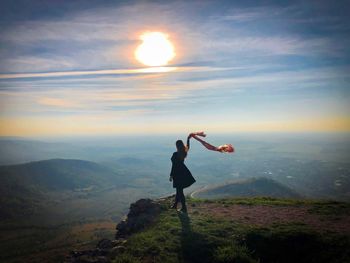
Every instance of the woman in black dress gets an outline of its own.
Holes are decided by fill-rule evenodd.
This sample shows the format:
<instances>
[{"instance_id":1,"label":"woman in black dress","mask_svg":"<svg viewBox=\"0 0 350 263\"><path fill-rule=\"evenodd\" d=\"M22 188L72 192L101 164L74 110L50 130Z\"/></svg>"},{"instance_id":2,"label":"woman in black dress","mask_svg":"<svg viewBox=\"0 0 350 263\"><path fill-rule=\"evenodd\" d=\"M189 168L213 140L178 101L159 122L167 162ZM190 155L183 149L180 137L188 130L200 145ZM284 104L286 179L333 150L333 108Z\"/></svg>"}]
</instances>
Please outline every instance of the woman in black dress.
<instances>
[{"instance_id":1,"label":"woman in black dress","mask_svg":"<svg viewBox=\"0 0 350 263\"><path fill-rule=\"evenodd\" d=\"M191 136L189 135L187 139L187 145L185 146L182 140L176 141L177 152L174 152L171 158L172 166L169 180L173 182L173 187L176 188L176 194L175 201L172 208L177 209L177 205L180 201L182 205L181 212L187 212L185 197L183 191L183 189L192 185L195 181L191 173L184 163L184 160L187 156L190 146L190 140Z\"/></svg>"}]
</instances>

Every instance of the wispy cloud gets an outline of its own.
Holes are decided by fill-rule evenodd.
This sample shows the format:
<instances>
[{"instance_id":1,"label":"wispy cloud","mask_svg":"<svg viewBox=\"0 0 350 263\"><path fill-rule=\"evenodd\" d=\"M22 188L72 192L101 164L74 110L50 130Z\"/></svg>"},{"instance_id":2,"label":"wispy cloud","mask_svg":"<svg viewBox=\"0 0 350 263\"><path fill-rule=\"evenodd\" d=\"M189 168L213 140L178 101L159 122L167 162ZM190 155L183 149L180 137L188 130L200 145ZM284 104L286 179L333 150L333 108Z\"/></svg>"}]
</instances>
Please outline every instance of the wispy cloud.
<instances>
[{"instance_id":1,"label":"wispy cloud","mask_svg":"<svg viewBox=\"0 0 350 263\"><path fill-rule=\"evenodd\" d=\"M255 55L261 56L272 55L270 54L279 55L285 55L300 54L300 55L305 53L305 49L309 46L308 50L311 46L310 43L297 38L287 37L258 37L254 36L250 37L242 36L238 38L225 38L218 40L213 40L209 41L204 45L208 48L211 48L215 50L228 50L229 53L234 54L238 54L249 51L253 51Z\"/></svg>"},{"instance_id":2,"label":"wispy cloud","mask_svg":"<svg viewBox=\"0 0 350 263\"><path fill-rule=\"evenodd\" d=\"M203 8L208 12L215 3L209 1L202 5L174 1L170 4L142 3L131 5L122 5L106 8L99 8L70 13L61 18L21 22L12 25L0 35L1 46L0 57L2 61L0 71L21 73L28 72L59 71L116 68L132 68L137 65L133 58L133 50L139 42L138 35L145 30L155 29L168 32L175 44L178 55L174 64L197 62L198 58L217 63L227 58L259 56L284 56L289 55L310 56L340 57L345 54L350 39L343 36L341 41L336 37L323 34L314 35L310 34L306 35L308 26L303 29L295 25L297 20L310 18L309 14L304 11L301 6L296 5L284 6L273 5L267 6L238 8L233 5L227 10L214 11L210 18L198 15L198 8ZM249 26L234 23L238 21L250 21ZM331 21L325 15L316 18ZM271 24L267 21L272 19L280 19ZM340 24L338 19L335 24Z\"/></svg>"},{"instance_id":3,"label":"wispy cloud","mask_svg":"<svg viewBox=\"0 0 350 263\"><path fill-rule=\"evenodd\" d=\"M253 7L239 8L232 8L228 10L223 14L219 16L212 16L211 19L214 19L228 21L243 22L256 21L264 19L274 19L283 17L287 16L290 17L296 10L295 6L282 7L274 6L263 6L257 7Z\"/></svg>"},{"instance_id":4,"label":"wispy cloud","mask_svg":"<svg viewBox=\"0 0 350 263\"><path fill-rule=\"evenodd\" d=\"M136 74L160 73L172 72L171 71L177 70L177 67L156 67L152 68L130 69L122 69L106 70L84 71L53 72L35 73L30 73L8 74L0 74L0 79L8 79L29 78L38 78L61 77L81 76L92 75L113 75ZM192 70L189 67L188 70Z\"/></svg>"},{"instance_id":5,"label":"wispy cloud","mask_svg":"<svg viewBox=\"0 0 350 263\"><path fill-rule=\"evenodd\" d=\"M32 87L30 82L14 81L23 86L23 90L11 89L0 92L1 103L5 108L2 113L18 112L17 114L34 112L38 114L45 111L55 109L56 114L67 112L74 114L85 112L118 112L126 109L151 110L158 109L153 113L160 114L167 112L176 112L187 111L194 105L197 110L206 110L207 104L220 104L220 100L224 102L240 97L240 94L253 94L259 91L264 93L289 92L296 93L298 89L300 93L296 100L307 97L314 97L314 90L330 86L337 88L343 84L340 80L350 80L347 74L348 68L342 68L342 72L331 68L293 71L271 72L248 75L232 76L229 71L219 77L202 79L198 78L191 79L192 72L177 73L176 79L167 74L150 80L126 78L121 80L109 76L101 78L96 86L88 89L89 79L76 82L69 87L63 82L53 88L48 84L57 82L55 79L36 80L36 87ZM231 105L226 103L220 106L224 109L229 109ZM200 72L200 74L208 74L208 72ZM309 89L310 95L306 95ZM72 81L66 79L61 80Z\"/></svg>"},{"instance_id":6,"label":"wispy cloud","mask_svg":"<svg viewBox=\"0 0 350 263\"><path fill-rule=\"evenodd\" d=\"M42 98L41 98L37 101L38 103L39 104L47 106L61 107L66 108L75 108L78 106L76 102L73 103L73 102L62 99L56 98L44 97Z\"/></svg>"},{"instance_id":7,"label":"wispy cloud","mask_svg":"<svg viewBox=\"0 0 350 263\"><path fill-rule=\"evenodd\" d=\"M150 67L146 68L126 69L97 70L85 71L70 71L54 72L32 73L22 73L4 74L0 74L0 79L10 79L33 78L40 78L63 77L89 76L102 75L142 75L163 73L178 72L208 72L228 70L233 68L228 68L208 67L204 66L200 67L192 67L178 66L176 67Z\"/></svg>"},{"instance_id":8,"label":"wispy cloud","mask_svg":"<svg viewBox=\"0 0 350 263\"><path fill-rule=\"evenodd\" d=\"M3 127L9 127L0 134L14 134L19 131L30 133L53 133L61 126L66 134L86 131L96 133L141 130L183 130L209 124L209 129L219 129L229 126L232 130L261 128L266 129L299 128L315 119L320 121L318 127L332 123L336 124L335 119L345 119L350 112L347 102L349 98L349 24L337 7L321 2L282 4L277 2L267 5L259 3L252 4L206 0L202 1L142 2L112 4L106 7L103 2L90 6L82 1L75 10L61 9L53 16L35 13L37 17L24 17L17 21L2 20L0 42L0 115ZM177 57L168 67L154 68L141 68L132 55L139 42L138 36L145 30L154 30L167 32L175 46Z\"/></svg>"}]
</instances>

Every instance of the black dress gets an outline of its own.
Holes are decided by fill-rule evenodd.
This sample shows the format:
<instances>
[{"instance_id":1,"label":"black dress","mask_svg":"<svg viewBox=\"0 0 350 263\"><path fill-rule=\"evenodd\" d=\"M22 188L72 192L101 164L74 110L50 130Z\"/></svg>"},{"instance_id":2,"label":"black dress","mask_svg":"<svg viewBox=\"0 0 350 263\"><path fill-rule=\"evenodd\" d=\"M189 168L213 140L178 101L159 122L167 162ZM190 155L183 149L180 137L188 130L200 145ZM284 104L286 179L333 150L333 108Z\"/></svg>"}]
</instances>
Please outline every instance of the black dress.
<instances>
[{"instance_id":1,"label":"black dress","mask_svg":"<svg viewBox=\"0 0 350 263\"><path fill-rule=\"evenodd\" d=\"M190 186L196 181L189 170L184 163L184 159L178 158L177 152L174 152L171 158L172 164L171 174L170 175L173 179L173 187L176 188L185 188Z\"/></svg>"}]
</instances>

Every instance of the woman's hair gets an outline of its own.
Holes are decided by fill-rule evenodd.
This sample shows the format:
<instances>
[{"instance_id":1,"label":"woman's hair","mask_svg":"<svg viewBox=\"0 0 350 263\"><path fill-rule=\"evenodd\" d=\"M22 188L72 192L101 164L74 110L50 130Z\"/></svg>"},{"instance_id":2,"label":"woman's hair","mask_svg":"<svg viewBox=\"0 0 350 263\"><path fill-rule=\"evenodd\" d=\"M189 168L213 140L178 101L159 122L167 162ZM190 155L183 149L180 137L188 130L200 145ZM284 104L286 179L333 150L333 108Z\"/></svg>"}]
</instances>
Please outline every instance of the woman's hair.
<instances>
[{"instance_id":1,"label":"woman's hair","mask_svg":"<svg viewBox=\"0 0 350 263\"><path fill-rule=\"evenodd\" d=\"M184 159L186 158L188 149L187 148L184 144L182 140L177 140L176 143L177 150L179 158Z\"/></svg>"}]
</instances>

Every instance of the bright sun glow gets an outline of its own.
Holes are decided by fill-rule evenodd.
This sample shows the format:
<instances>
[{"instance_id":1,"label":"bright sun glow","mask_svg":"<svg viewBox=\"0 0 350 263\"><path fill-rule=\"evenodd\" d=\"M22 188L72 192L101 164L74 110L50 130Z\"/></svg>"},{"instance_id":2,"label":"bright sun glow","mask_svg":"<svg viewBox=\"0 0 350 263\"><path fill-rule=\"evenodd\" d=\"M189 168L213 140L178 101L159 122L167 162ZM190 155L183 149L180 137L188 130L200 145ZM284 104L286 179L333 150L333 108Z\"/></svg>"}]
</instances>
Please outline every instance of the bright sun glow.
<instances>
[{"instance_id":1,"label":"bright sun glow","mask_svg":"<svg viewBox=\"0 0 350 263\"><path fill-rule=\"evenodd\" d=\"M168 36L166 34L159 32L148 32L143 34L140 38L143 42L143 43L139 45L135 51L135 56L137 60L145 65L150 66L162 66L167 65L169 61L170 61L175 57L175 53L173 44L168 40Z\"/></svg>"}]
</instances>

